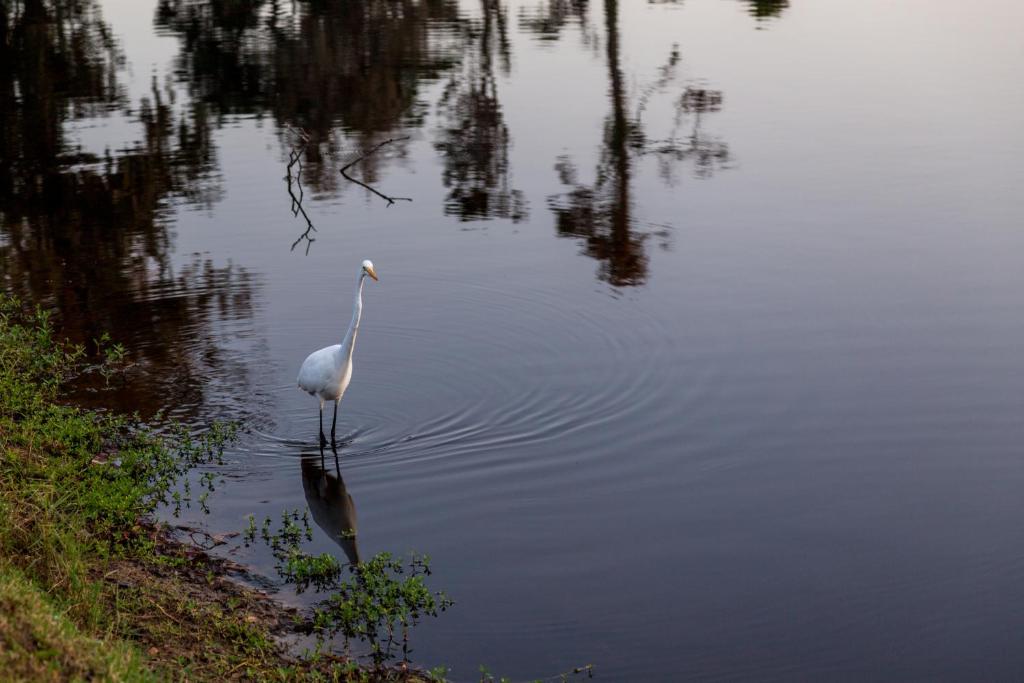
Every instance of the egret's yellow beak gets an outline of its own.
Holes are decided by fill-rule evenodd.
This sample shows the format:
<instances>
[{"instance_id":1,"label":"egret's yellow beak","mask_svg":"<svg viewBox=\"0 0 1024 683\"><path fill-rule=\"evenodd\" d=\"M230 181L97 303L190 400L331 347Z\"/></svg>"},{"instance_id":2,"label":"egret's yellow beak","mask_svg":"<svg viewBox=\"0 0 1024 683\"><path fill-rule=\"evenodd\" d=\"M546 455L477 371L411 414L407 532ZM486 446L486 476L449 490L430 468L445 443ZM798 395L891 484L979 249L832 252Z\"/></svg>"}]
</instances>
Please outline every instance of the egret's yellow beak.
<instances>
[{"instance_id":1,"label":"egret's yellow beak","mask_svg":"<svg viewBox=\"0 0 1024 683\"><path fill-rule=\"evenodd\" d=\"M366 269L367 274L375 281L379 281L379 279L375 271L375 269L371 267Z\"/></svg>"}]
</instances>

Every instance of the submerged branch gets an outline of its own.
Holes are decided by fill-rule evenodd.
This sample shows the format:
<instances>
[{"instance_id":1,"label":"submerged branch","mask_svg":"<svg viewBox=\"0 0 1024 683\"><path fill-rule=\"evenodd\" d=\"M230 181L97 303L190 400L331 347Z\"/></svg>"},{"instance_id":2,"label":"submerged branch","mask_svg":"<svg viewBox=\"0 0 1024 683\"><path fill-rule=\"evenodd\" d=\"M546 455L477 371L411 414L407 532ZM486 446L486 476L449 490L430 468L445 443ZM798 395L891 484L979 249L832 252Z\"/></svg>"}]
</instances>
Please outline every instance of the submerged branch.
<instances>
[{"instance_id":1,"label":"submerged branch","mask_svg":"<svg viewBox=\"0 0 1024 683\"><path fill-rule=\"evenodd\" d=\"M367 184L351 177L345 172L352 166L370 156L384 146L391 143L408 140L409 136L398 138L392 138L381 142L340 169L341 175L348 180L363 187L386 201L388 206L392 205L397 201L412 201L412 199L407 197L393 197L384 194Z\"/></svg>"}]
</instances>

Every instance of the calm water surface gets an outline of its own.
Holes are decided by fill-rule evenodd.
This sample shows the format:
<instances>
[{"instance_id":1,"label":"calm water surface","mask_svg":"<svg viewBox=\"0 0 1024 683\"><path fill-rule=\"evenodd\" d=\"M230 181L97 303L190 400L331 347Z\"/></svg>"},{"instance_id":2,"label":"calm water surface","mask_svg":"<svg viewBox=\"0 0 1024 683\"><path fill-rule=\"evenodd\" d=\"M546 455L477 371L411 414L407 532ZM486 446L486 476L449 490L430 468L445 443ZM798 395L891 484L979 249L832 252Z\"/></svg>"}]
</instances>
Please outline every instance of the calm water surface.
<instances>
[{"instance_id":1,"label":"calm water surface","mask_svg":"<svg viewBox=\"0 0 1024 683\"><path fill-rule=\"evenodd\" d=\"M123 386L79 392L78 400L203 424L212 417L242 420L248 431L229 455L209 516L190 510L184 518L217 532L242 529L247 519L309 506L318 525L312 550L339 554L425 551L457 607L413 636L419 662L449 665L455 680L472 680L480 664L517 679L548 676L591 661L605 680L1020 679L1024 674L1024 362L1024 132L1022 4L1005 0L627 2L614 0L230 3L189 0L21 0L0 9L0 275L6 288L53 309L68 335L88 343L107 329L134 361ZM319 472L316 402L295 388L296 369L309 351L338 341L348 325L353 284L362 258L373 258L382 281L368 284L353 381L338 420L344 439L338 467ZM342 166L396 137L348 173L384 194L412 198L392 205L340 175ZM301 128L309 138L292 192L283 178ZM271 574L272 557L231 545L222 550ZM357 543L335 543L336 527L357 519Z\"/></svg>"}]
</instances>

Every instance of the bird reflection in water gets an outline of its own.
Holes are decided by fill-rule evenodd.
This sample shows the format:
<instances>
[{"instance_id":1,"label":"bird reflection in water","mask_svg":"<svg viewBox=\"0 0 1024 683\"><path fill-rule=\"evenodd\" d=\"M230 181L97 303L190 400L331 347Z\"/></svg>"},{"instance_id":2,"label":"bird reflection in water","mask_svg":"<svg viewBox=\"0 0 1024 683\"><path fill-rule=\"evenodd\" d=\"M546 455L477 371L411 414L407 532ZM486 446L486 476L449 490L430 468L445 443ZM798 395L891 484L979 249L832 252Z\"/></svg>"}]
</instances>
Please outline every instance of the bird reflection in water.
<instances>
[{"instance_id":1,"label":"bird reflection in water","mask_svg":"<svg viewBox=\"0 0 1024 683\"><path fill-rule=\"evenodd\" d=\"M303 488L308 507L316 524L335 542L340 546L351 563L356 564L360 562L356 537L357 525L356 511L353 499L347 491L340 469L337 450L332 446L334 457L334 473L330 472L325 464L323 445L321 446L319 462L315 457L304 457L301 462Z\"/></svg>"}]
</instances>

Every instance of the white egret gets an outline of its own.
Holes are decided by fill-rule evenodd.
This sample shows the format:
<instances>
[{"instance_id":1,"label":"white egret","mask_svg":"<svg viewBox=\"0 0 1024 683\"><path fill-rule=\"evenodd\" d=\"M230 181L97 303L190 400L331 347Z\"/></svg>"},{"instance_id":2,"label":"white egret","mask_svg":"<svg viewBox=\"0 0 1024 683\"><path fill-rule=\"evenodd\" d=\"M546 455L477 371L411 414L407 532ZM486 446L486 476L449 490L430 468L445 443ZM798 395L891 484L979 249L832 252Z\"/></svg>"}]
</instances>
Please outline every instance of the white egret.
<instances>
[{"instance_id":1,"label":"white egret","mask_svg":"<svg viewBox=\"0 0 1024 683\"><path fill-rule=\"evenodd\" d=\"M323 431L323 409L325 401L330 400L335 402L331 433L331 444L334 440L338 406L350 382L352 374L352 356L359 327L362 309L362 289L367 274L377 282L378 278L371 260L363 260L357 283L352 321L341 343L320 349L310 354L303 362L297 378L298 387L320 399L320 439L321 447L327 443Z\"/></svg>"}]
</instances>

